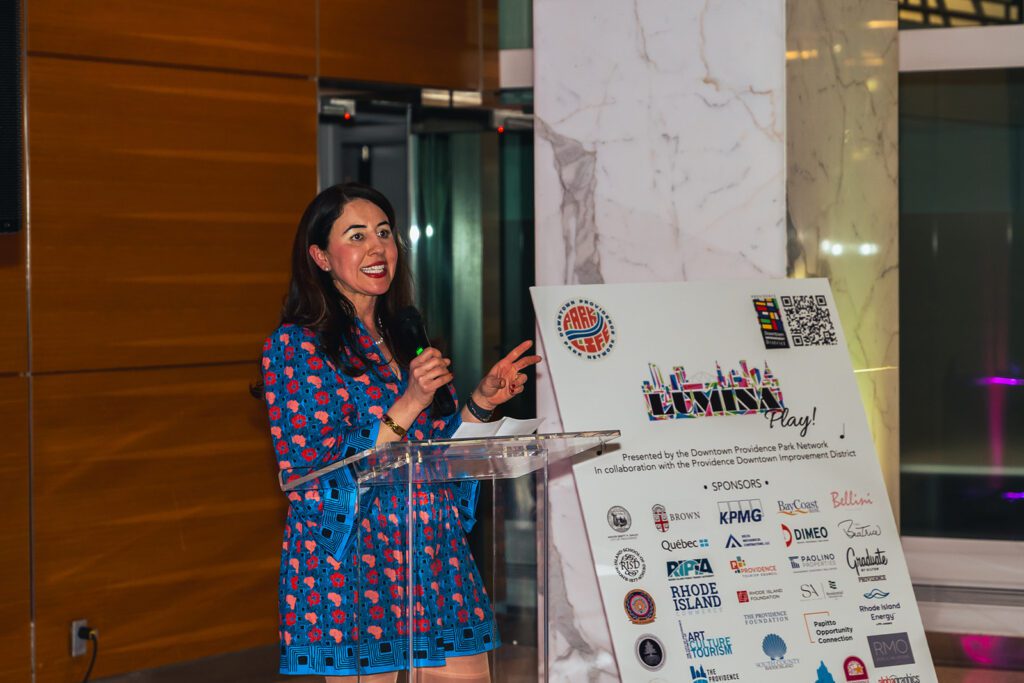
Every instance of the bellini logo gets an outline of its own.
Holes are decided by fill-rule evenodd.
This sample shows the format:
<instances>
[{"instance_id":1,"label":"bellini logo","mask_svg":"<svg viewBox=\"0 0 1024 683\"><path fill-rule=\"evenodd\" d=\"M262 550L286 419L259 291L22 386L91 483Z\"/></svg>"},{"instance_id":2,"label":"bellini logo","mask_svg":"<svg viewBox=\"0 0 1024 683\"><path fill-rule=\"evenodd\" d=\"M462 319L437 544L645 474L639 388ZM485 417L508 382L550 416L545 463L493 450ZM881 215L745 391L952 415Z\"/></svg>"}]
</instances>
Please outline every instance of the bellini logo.
<instances>
[{"instance_id":1,"label":"bellini logo","mask_svg":"<svg viewBox=\"0 0 1024 683\"><path fill-rule=\"evenodd\" d=\"M763 371L749 368L746 361L740 360L740 371L732 370L726 376L720 365L716 364L716 379L706 381L692 381L682 366L674 367L666 383L660 369L654 364L649 364L651 379L642 383L642 388L650 421L720 416L747 415L783 410L784 406L781 388L778 380L766 364Z\"/></svg>"}]
</instances>

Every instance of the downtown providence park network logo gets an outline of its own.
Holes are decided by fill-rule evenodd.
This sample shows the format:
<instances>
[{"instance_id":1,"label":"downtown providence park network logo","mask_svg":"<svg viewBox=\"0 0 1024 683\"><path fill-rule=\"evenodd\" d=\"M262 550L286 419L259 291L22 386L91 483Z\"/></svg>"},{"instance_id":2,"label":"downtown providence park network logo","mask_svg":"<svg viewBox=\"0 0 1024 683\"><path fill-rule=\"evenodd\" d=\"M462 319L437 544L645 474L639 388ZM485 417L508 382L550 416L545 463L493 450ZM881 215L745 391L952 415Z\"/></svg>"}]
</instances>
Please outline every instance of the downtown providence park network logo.
<instances>
[{"instance_id":1,"label":"downtown providence park network logo","mask_svg":"<svg viewBox=\"0 0 1024 683\"><path fill-rule=\"evenodd\" d=\"M556 320L556 328L559 339L568 350L578 357L588 360L594 360L606 357L613 348L616 340L615 325L605 309L592 300L584 298L574 298L564 303L559 309Z\"/></svg>"}]
</instances>

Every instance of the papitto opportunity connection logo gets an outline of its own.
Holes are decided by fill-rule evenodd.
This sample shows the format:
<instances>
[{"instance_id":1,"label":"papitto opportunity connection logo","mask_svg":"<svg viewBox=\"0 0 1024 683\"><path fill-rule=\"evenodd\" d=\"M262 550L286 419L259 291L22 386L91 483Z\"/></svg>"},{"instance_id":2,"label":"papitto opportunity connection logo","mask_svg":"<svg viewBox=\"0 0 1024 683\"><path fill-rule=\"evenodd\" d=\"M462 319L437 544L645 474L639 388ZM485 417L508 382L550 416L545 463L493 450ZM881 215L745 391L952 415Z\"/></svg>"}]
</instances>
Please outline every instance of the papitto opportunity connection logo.
<instances>
[{"instance_id":1,"label":"papitto opportunity connection logo","mask_svg":"<svg viewBox=\"0 0 1024 683\"><path fill-rule=\"evenodd\" d=\"M581 298L568 300L559 310L557 318L557 326L558 336L568 350L579 357L589 360L594 360L607 356L615 345L615 326L607 312L599 305L591 300Z\"/></svg>"}]
</instances>

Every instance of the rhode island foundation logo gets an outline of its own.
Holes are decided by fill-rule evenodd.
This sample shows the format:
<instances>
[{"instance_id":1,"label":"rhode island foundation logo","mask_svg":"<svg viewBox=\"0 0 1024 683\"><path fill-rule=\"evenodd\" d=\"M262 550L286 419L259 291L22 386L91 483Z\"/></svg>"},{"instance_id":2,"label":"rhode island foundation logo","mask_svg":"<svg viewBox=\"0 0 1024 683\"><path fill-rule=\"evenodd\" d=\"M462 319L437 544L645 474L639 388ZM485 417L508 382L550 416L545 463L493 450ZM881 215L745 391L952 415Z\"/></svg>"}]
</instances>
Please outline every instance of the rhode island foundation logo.
<instances>
[{"instance_id":1,"label":"rhode island foundation logo","mask_svg":"<svg viewBox=\"0 0 1024 683\"><path fill-rule=\"evenodd\" d=\"M560 340L574 355L590 360L602 358L608 355L614 346L615 340L615 327L608 313L599 305L588 299L572 299L563 304L559 310L557 318L557 329Z\"/></svg>"}]
</instances>

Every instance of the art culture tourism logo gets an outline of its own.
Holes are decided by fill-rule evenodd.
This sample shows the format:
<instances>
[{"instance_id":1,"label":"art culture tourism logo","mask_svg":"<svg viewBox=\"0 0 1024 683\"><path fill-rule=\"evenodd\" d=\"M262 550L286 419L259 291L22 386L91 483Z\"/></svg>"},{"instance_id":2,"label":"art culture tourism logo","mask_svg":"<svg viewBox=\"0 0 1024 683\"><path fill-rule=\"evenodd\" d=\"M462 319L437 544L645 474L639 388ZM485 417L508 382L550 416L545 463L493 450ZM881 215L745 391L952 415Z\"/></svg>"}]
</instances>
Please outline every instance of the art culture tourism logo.
<instances>
[{"instance_id":1,"label":"art culture tourism logo","mask_svg":"<svg viewBox=\"0 0 1024 683\"><path fill-rule=\"evenodd\" d=\"M716 379L706 381L693 381L688 378L685 369L681 366L674 367L667 383L656 364L649 364L651 379L642 383L642 391L646 401L648 417L650 421L720 416L747 415L783 410L784 406L781 385L766 363L763 372L756 368L750 369L745 361L740 360L740 371L732 370L727 377L716 363Z\"/></svg>"},{"instance_id":2,"label":"art culture tourism logo","mask_svg":"<svg viewBox=\"0 0 1024 683\"><path fill-rule=\"evenodd\" d=\"M656 614L656 607L653 599L647 592L640 589L634 589L627 593L624 600L624 609L631 622L635 624L642 625L651 623L655 620Z\"/></svg>"},{"instance_id":3,"label":"art culture tourism logo","mask_svg":"<svg viewBox=\"0 0 1024 683\"><path fill-rule=\"evenodd\" d=\"M630 548L622 548L616 554L614 560L614 565L619 576L623 579L630 582L635 582L641 580L645 574L646 566L644 559L638 551Z\"/></svg>"},{"instance_id":4,"label":"art culture tourism logo","mask_svg":"<svg viewBox=\"0 0 1024 683\"><path fill-rule=\"evenodd\" d=\"M706 631L686 631L680 623L680 630L683 636L685 653L688 660L731 655L733 654L731 636L720 636L714 637L708 636Z\"/></svg>"},{"instance_id":5,"label":"art culture tourism logo","mask_svg":"<svg viewBox=\"0 0 1024 683\"><path fill-rule=\"evenodd\" d=\"M665 649L663 644L657 637L652 634L644 634L635 642L635 653L638 660L644 668L650 671L657 671L661 669L665 662Z\"/></svg>"},{"instance_id":6,"label":"art culture tourism logo","mask_svg":"<svg viewBox=\"0 0 1024 683\"><path fill-rule=\"evenodd\" d=\"M618 506L613 506L608 510L607 519L609 526L618 533L625 533L631 528L631 517L628 511L624 507Z\"/></svg>"},{"instance_id":7,"label":"art culture tourism logo","mask_svg":"<svg viewBox=\"0 0 1024 683\"><path fill-rule=\"evenodd\" d=\"M558 335L565 347L577 356L589 360L593 360L605 357L611 352L615 342L615 326L607 312L599 305L588 299L573 299L563 304L558 313L556 324Z\"/></svg>"}]
</instances>

